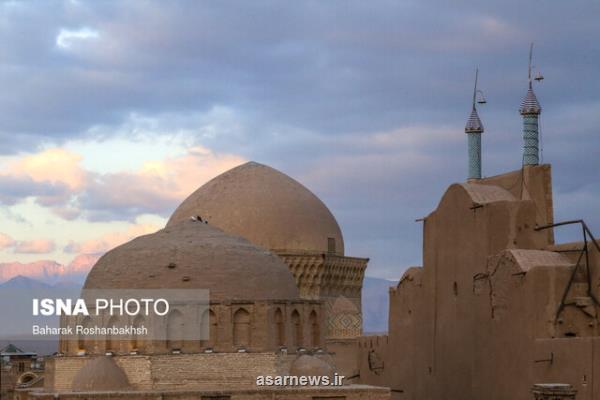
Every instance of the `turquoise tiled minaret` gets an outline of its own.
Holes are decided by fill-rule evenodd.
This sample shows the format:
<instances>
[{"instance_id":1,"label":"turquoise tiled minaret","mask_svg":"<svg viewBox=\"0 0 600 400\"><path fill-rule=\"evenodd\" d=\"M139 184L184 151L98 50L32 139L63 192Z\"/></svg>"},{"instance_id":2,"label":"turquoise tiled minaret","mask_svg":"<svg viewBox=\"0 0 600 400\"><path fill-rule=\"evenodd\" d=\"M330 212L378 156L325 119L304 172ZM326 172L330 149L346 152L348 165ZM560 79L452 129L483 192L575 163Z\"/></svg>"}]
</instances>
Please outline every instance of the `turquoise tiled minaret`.
<instances>
[{"instance_id":1,"label":"turquoise tiled minaret","mask_svg":"<svg viewBox=\"0 0 600 400\"><path fill-rule=\"evenodd\" d=\"M481 159L481 134L485 131L477 112L475 105L473 105L472 111L465 128L465 132L468 138L468 179L481 179L482 175L481 170L482 170Z\"/></svg>"},{"instance_id":2,"label":"turquoise tiled minaret","mask_svg":"<svg viewBox=\"0 0 600 400\"><path fill-rule=\"evenodd\" d=\"M542 109L533 91L531 79L530 78L528 91L522 102L519 111L523 118L523 165L539 165L539 133L538 120Z\"/></svg>"},{"instance_id":3,"label":"turquoise tiled minaret","mask_svg":"<svg viewBox=\"0 0 600 400\"><path fill-rule=\"evenodd\" d=\"M533 90L532 83L532 64L533 44L531 42L529 56L528 81L528 91L521 104L519 111L523 118L523 166L530 165L539 165L539 126L538 122L542 109ZM544 78L540 75L534 79L539 82Z\"/></svg>"},{"instance_id":4,"label":"turquoise tiled minaret","mask_svg":"<svg viewBox=\"0 0 600 400\"><path fill-rule=\"evenodd\" d=\"M473 95L472 110L466 125L465 128L465 132L468 138L468 180L477 179L481 179L482 175L481 150L481 135L484 131L483 125L477 113L476 102L477 94L482 92L477 90L478 70L476 70L475 85ZM480 102L485 102L485 99Z\"/></svg>"}]
</instances>

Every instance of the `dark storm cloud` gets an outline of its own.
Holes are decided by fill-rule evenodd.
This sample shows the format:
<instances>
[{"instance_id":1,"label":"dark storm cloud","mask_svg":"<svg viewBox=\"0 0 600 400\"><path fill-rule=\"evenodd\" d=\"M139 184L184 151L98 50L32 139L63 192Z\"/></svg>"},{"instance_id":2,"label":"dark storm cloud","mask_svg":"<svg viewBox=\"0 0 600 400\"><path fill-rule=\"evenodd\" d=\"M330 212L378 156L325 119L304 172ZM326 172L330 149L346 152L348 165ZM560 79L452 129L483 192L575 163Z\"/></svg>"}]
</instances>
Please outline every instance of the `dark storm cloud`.
<instances>
[{"instance_id":1,"label":"dark storm cloud","mask_svg":"<svg viewBox=\"0 0 600 400\"><path fill-rule=\"evenodd\" d=\"M474 67L481 67L480 84L490 102L479 111L484 123L484 174L491 175L520 167L520 118L516 110L525 91L528 43L536 41L535 62L547 79L535 88L543 107L542 122L545 161L554 163L555 206L558 217L585 217L600 232L600 218L594 205L600 195L596 173L600 168L600 79L596 76L600 58L600 3L587 1L559 2L524 2L515 0L488 2L394 1L366 2L227 2L87 2L7 3L0 6L0 84L0 152L11 153L77 137L99 135L96 125L103 125L102 136L124 124L132 113L149 116L208 114L218 106L230 110L233 128L220 128L208 135L199 130L198 141L211 149L235 153L271 164L301 179L329 204L343 227L350 252L372 257L371 274L398 278L405 266L420 262L420 226L413 220L432 211L448 183L464 178L466 167L463 126L468 115ZM82 200L102 218L102 201L91 197ZM136 205L124 200L124 219L136 214ZM98 35L81 40L72 34L88 29ZM60 32L71 34L64 47L56 45ZM157 212L165 206L159 198ZM146 210L155 206L141 203Z\"/></svg>"}]
</instances>

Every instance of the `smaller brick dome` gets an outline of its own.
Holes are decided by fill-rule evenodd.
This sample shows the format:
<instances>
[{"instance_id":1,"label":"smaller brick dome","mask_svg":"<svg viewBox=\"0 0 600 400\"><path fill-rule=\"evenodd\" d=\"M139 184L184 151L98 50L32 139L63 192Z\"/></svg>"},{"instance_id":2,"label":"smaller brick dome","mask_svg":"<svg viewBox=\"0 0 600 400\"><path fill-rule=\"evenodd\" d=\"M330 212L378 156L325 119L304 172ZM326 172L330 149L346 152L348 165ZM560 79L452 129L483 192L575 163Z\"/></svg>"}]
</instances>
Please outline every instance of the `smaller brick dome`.
<instances>
[{"instance_id":1,"label":"smaller brick dome","mask_svg":"<svg viewBox=\"0 0 600 400\"><path fill-rule=\"evenodd\" d=\"M119 391L128 390L131 388L127 377L123 370L117 365L111 357L104 356L100 356L91 359L83 366L75 376L72 383L72 390L77 392L98 391Z\"/></svg>"},{"instance_id":2,"label":"smaller brick dome","mask_svg":"<svg viewBox=\"0 0 600 400\"><path fill-rule=\"evenodd\" d=\"M353 302L344 296L339 296L335 301L330 312L335 315L342 314L359 314L359 309L355 306Z\"/></svg>"},{"instance_id":3,"label":"smaller brick dome","mask_svg":"<svg viewBox=\"0 0 600 400\"><path fill-rule=\"evenodd\" d=\"M141 236L110 251L100 258L88 275L84 287L90 289L209 289L211 301L241 300L298 300L299 294L295 281L288 268L279 257L239 236L228 234L215 226L188 219L169 226L152 234Z\"/></svg>"},{"instance_id":4,"label":"smaller brick dome","mask_svg":"<svg viewBox=\"0 0 600 400\"><path fill-rule=\"evenodd\" d=\"M335 372L334 368L327 362L315 356L307 355L302 355L293 362L290 369L290 376L327 376L332 377Z\"/></svg>"}]
</instances>

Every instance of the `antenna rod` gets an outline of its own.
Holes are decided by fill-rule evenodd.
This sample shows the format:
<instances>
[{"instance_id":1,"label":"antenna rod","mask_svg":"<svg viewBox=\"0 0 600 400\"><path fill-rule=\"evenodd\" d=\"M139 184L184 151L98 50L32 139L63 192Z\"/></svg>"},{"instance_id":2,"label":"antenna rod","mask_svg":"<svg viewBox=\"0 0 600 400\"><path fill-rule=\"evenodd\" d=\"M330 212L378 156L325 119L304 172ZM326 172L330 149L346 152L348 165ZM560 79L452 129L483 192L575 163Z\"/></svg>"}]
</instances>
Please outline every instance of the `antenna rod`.
<instances>
[{"instance_id":1,"label":"antenna rod","mask_svg":"<svg viewBox=\"0 0 600 400\"><path fill-rule=\"evenodd\" d=\"M475 84L474 85L473 99L472 102L473 108L475 108L476 98L477 91L478 75L478 68L476 68Z\"/></svg>"},{"instance_id":2,"label":"antenna rod","mask_svg":"<svg viewBox=\"0 0 600 400\"><path fill-rule=\"evenodd\" d=\"M529 58L528 77L529 84L531 87L531 79L532 61L532 55L534 43L532 42L531 41L530 47Z\"/></svg>"}]
</instances>

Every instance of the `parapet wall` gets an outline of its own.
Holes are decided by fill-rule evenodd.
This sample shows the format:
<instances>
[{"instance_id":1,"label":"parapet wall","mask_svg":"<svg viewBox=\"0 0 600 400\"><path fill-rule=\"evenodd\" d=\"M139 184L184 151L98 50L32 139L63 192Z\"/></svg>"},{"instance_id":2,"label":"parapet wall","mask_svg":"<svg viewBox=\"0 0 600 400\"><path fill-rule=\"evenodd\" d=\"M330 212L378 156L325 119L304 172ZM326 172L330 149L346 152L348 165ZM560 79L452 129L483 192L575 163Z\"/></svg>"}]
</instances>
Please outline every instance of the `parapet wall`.
<instances>
[{"instance_id":1,"label":"parapet wall","mask_svg":"<svg viewBox=\"0 0 600 400\"><path fill-rule=\"evenodd\" d=\"M288 369L288 365L295 356L285 356L274 353L213 353L211 354L181 354L134 356L114 356L115 363L120 366L126 374L130 383L135 390L217 390L225 385L232 389L245 389L255 387L257 375L281 375ZM47 376L53 377L46 382L45 390L55 392L70 391L73 380L76 374L91 357L55 357L47 362Z\"/></svg>"},{"instance_id":2,"label":"parapet wall","mask_svg":"<svg viewBox=\"0 0 600 400\"><path fill-rule=\"evenodd\" d=\"M389 337L386 335L374 335L372 336L364 336L359 339L358 346L359 369L360 375L360 382L369 382L369 384L380 386L389 386L391 367L388 356L390 352L389 343Z\"/></svg>"},{"instance_id":3,"label":"parapet wall","mask_svg":"<svg viewBox=\"0 0 600 400\"><path fill-rule=\"evenodd\" d=\"M54 400L58 398L62 400L83 400L87 399L100 400L111 400L115 399L132 400L161 400L165 399L176 400L285 400L390 400L390 389L361 385L352 385L341 387L316 387L290 388L270 388L250 390L188 391L162 391L148 392L144 391L114 392L70 393L62 393L58 394L38 392L23 393L23 397L18 397L18 400L34 399L45 400Z\"/></svg>"}]
</instances>

